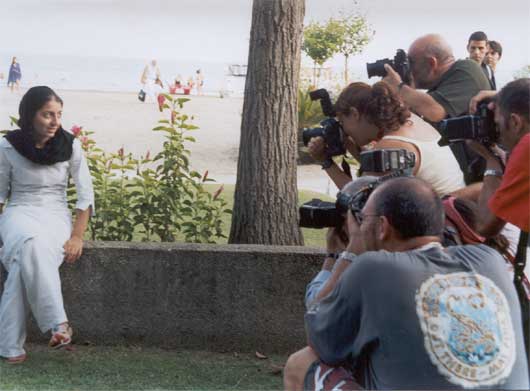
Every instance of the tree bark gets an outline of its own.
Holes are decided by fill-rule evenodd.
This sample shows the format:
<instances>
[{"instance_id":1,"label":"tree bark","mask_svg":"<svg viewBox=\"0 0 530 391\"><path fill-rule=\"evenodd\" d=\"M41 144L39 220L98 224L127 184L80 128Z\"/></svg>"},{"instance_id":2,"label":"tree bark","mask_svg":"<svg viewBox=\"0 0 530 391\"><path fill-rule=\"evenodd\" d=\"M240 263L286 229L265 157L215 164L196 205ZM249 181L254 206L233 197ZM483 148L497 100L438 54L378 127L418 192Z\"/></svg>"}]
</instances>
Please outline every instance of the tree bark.
<instances>
[{"instance_id":1,"label":"tree bark","mask_svg":"<svg viewBox=\"0 0 530 391\"><path fill-rule=\"evenodd\" d=\"M301 56L301 48L305 0L254 0L247 74L243 110L235 197L229 243L242 243L294 245L302 244L303 240L298 223L298 201L296 168L297 148L298 86Z\"/></svg>"}]
</instances>

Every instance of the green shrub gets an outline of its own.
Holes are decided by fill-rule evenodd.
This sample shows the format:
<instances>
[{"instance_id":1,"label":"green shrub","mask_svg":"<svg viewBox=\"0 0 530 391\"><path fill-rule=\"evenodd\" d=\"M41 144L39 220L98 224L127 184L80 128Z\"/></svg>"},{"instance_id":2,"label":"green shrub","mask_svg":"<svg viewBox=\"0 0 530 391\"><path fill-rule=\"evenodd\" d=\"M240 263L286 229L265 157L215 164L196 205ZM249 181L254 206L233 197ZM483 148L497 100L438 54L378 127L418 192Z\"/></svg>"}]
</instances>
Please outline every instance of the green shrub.
<instances>
[{"instance_id":1,"label":"green shrub","mask_svg":"<svg viewBox=\"0 0 530 391\"><path fill-rule=\"evenodd\" d=\"M74 133L80 140L86 153L95 193L96 215L90 220L89 233L92 240L114 240L129 241L134 238L146 241L160 240L171 242L183 237L186 242L214 243L216 238L226 237L222 231L222 218L224 214L231 213L226 203L219 195L222 190L222 185L213 195L204 188L204 184L213 180L209 178L207 172L203 175L191 169L189 164L190 152L185 146L185 142L195 142L194 138L186 134L198 127L189 123L190 118L178 111L189 98L176 98L164 94L165 102L160 105L161 111L169 113L169 119L161 119L153 131L163 132L165 140L161 151L152 158L149 152L139 158L135 158L121 149L114 153L108 153L97 147L95 141L90 138L93 133L77 127ZM75 189L71 182L68 189L68 196L71 207L75 205Z\"/></svg>"}]
</instances>

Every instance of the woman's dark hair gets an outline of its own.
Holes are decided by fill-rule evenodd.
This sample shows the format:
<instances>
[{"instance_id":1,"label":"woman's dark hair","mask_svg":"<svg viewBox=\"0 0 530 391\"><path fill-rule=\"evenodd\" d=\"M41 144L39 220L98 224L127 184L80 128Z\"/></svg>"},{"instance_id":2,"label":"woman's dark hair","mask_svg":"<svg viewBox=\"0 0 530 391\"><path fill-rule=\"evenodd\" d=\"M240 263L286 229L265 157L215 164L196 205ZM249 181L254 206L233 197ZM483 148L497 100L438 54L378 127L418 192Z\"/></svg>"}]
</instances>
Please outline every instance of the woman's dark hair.
<instances>
[{"instance_id":1,"label":"woman's dark hair","mask_svg":"<svg viewBox=\"0 0 530 391\"><path fill-rule=\"evenodd\" d=\"M411 114L404 104L385 82L380 81L371 86L362 82L357 82L349 84L340 94L335 104L335 109L337 113L350 114L352 106L358 110L359 114L366 117L367 121L374 124L386 134L398 130L409 119Z\"/></svg>"},{"instance_id":2,"label":"woman's dark hair","mask_svg":"<svg viewBox=\"0 0 530 391\"><path fill-rule=\"evenodd\" d=\"M499 58L503 57L502 56L502 47L500 43L492 40L493 41L489 41L488 44L491 50L494 52L499 54Z\"/></svg>"},{"instance_id":3,"label":"woman's dark hair","mask_svg":"<svg viewBox=\"0 0 530 391\"><path fill-rule=\"evenodd\" d=\"M50 88L46 86L36 86L29 89L23 96L19 106L19 117L18 124L21 129L32 129L32 123L37 112L49 101L54 100L63 105L62 99Z\"/></svg>"},{"instance_id":4,"label":"woman's dark hair","mask_svg":"<svg viewBox=\"0 0 530 391\"><path fill-rule=\"evenodd\" d=\"M454 206L465 222L470 228L476 231L477 218L478 214L478 208L477 204L472 201L466 199L460 198L455 198L454 202ZM500 253L505 256L508 254L509 242L507 238L501 234L496 235L496 236L486 239L485 244L495 249Z\"/></svg>"}]
</instances>

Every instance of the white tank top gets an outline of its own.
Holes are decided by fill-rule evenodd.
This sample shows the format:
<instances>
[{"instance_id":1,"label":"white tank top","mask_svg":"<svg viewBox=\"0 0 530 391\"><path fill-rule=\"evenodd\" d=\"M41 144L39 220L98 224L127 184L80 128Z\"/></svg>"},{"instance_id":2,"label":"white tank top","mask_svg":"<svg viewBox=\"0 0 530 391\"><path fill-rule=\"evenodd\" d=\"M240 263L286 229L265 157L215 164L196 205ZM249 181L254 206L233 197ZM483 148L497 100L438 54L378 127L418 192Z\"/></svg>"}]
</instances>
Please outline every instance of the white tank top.
<instances>
[{"instance_id":1,"label":"white tank top","mask_svg":"<svg viewBox=\"0 0 530 391\"><path fill-rule=\"evenodd\" d=\"M383 139L392 140L397 140L412 144L417 148L420 154L420 166L415 176L429 183L440 197L465 187L464 178L456 159L448 146L442 147L438 146L438 140L430 141L420 141L401 136L390 136L383 136Z\"/></svg>"}]
</instances>

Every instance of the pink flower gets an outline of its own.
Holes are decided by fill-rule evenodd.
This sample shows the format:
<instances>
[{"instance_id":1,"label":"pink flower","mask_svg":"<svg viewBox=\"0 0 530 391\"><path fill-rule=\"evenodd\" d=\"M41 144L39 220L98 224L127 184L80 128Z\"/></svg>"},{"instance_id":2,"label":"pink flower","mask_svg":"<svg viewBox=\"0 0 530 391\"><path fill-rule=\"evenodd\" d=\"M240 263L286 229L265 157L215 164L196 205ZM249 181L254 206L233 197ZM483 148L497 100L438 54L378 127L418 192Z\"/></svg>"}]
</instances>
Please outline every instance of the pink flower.
<instances>
[{"instance_id":1,"label":"pink flower","mask_svg":"<svg viewBox=\"0 0 530 391\"><path fill-rule=\"evenodd\" d=\"M82 136L80 139L81 142L83 146L87 146L88 144L89 139L88 138L87 136Z\"/></svg>"},{"instance_id":2,"label":"pink flower","mask_svg":"<svg viewBox=\"0 0 530 391\"><path fill-rule=\"evenodd\" d=\"M71 130L70 130L72 134L76 137L78 137L82 130L82 126L75 125L73 126L72 126Z\"/></svg>"},{"instance_id":3,"label":"pink flower","mask_svg":"<svg viewBox=\"0 0 530 391\"><path fill-rule=\"evenodd\" d=\"M163 107L165 100L165 96L161 94L159 94L157 98L159 109L160 113L161 112L163 111Z\"/></svg>"}]
</instances>

